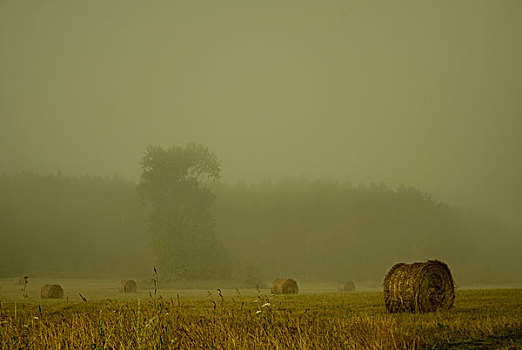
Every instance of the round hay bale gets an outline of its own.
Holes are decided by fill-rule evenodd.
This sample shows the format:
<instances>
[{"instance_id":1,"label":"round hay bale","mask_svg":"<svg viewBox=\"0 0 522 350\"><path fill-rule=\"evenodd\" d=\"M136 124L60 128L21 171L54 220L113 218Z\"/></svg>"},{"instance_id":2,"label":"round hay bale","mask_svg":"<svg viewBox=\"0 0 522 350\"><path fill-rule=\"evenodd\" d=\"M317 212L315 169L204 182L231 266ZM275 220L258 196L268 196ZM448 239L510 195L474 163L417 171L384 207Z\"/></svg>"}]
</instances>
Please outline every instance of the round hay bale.
<instances>
[{"instance_id":1,"label":"round hay bale","mask_svg":"<svg viewBox=\"0 0 522 350\"><path fill-rule=\"evenodd\" d=\"M355 285L353 281L348 281L344 282L339 282L338 285L338 291L343 292L355 292Z\"/></svg>"},{"instance_id":2,"label":"round hay bale","mask_svg":"<svg viewBox=\"0 0 522 350\"><path fill-rule=\"evenodd\" d=\"M60 285L56 284L46 284L42 287L41 292L41 298L46 299L58 299L63 298L64 293L63 289Z\"/></svg>"},{"instance_id":3,"label":"round hay bale","mask_svg":"<svg viewBox=\"0 0 522 350\"><path fill-rule=\"evenodd\" d=\"M17 285L25 285L26 278L29 278L26 276L19 276L21 277L16 277L14 280L14 284Z\"/></svg>"},{"instance_id":4,"label":"round hay bale","mask_svg":"<svg viewBox=\"0 0 522 350\"><path fill-rule=\"evenodd\" d=\"M119 291L123 293L133 293L137 292L137 283L133 280L121 280L120 282Z\"/></svg>"},{"instance_id":5,"label":"round hay bale","mask_svg":"<svg viewBox=\"0 0 522 350\"><path fill-rule=\"evenodd\" d=\"M288 278L278 278L272 283L271 292L273 294L298 294L298 286L296 281L292 279Z\"/></svg>"},{"instance_id":6,"label":"round hay bale","mask_svg":"<svg viewBox=\"0 0 522 350\"><path fill-rule=\"evenodd\" d=\"M383 297L385 305L388 311L392 313L397 312L432 312L438 310L449 310L453 305L455 296L454 289L454 282L450 270L446 264L437 260L431 260L422 263L420 262L410 264L398 263L391 268L385 277L383 284Z\"/></svg>"}]
</instances>

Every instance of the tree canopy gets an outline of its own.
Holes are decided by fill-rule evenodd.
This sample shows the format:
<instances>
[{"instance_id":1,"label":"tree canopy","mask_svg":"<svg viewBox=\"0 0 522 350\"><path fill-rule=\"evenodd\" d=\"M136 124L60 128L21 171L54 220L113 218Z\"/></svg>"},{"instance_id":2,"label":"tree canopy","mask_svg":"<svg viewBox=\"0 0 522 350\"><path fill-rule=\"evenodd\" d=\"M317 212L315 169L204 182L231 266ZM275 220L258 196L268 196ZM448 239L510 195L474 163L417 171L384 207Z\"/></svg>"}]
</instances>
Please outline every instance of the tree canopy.
<instances>
[{"instance_id":1,"label":"tree canopy","mask_svg":"<svg viewBox=\"0 0 522 350\"><path fill-rule=\"evenodd\" d=\"M173 146L166 150L160 147L149 146L142 159L141 165L143 170L138 188L140 196L148 212L149 224L157 265L172 278L197 279L222 278L228 270L228 261L227 254L215 235L215 221L210 210L216 197L206 185L220 178L221 161L203 145L189 142L185 147Z\"/></svg>"}]
</instances>

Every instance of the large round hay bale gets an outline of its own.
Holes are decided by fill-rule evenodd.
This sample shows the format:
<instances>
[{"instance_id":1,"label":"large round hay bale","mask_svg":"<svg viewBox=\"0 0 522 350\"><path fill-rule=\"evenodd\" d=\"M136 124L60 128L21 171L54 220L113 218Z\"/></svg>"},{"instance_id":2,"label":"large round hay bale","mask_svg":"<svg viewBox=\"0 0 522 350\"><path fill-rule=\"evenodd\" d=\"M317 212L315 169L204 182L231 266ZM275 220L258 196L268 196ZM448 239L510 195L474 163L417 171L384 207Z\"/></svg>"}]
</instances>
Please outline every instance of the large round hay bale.
<instances>
[{"instance_id":1,"label":"large round hay bale","mask_svg":"<svg viewBox=\"0 0 522 350\"><path fill-rule=\"evenodd\" d=\"M46 299L58 299L63 298L64 293L63 289L60 285L56 284L46 284L42 287L41 292L41 298Z\"/></svg>"},{"instance_id":2,"label":"large round hay bale","mask_svg":"<svg viewBox=\"0 0 522 350\"><path fill-rule=\"evenodd\" d=\"M133 293L137 292L137 283L133 280L121 280L120 282L119 291L123 293Z\"/></svg>"},{"instance_id":3,"label":"large round hay bale","mask_svg":"<svg viewBox=\"0 0 522 350\"><path fill-rule=\"evenodd\" d=\"M355 292L355 285L353 281L348 281L344 282L339 282L338 285L338 291L343 292Z\"/></svg>"},{"instance_id":4,"label":"large round hay bale","mask_svg":"<svg viewBox=\"0 0 522 350\"><path fill-rule=\"evenodd\" d=\"M298 286L296 281L290 278L278 278L272 283L271 292L273 294L297 294L298 292Z\"/></svg>"},{"instance_id":5,"label":"large round hay bale","mask_svg":"<svg viewBox=\"0 0 522 350\"><path fill-rule=\"evenodd\" d=\"M454 290L454 282L450 270L446 264L437 260L431 260L421 263L420 262L411 264L399 263L393 266L386 275L383 284L383 295L385 306L389 312L432 312L438 310L449 310L453 305L455 295Z\"/></svg>"}]
</instances>

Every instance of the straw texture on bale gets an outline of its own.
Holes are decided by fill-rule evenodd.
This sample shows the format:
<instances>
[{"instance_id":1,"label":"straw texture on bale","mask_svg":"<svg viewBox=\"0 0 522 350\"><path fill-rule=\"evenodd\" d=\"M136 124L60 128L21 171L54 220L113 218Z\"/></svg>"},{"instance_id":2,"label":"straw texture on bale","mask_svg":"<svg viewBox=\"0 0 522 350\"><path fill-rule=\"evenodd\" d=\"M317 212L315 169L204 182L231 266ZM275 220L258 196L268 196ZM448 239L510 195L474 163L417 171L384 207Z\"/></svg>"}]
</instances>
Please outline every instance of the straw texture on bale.
<instances>
[{"instance_id":1,"label":"straw texture on bale","mask_svg":"<svg viewBox=\"0 0 522 350\"><path fill-rule=\"evenodd\" d=\"M119 291L123 293L133 293L137 292L137 283L133 280L121 280L120 282Z\"/></svg>"},{"instance_id":2,"label":"straw texture on bale","mask_svg":"<svg viewBox=\"0 0 522 350\"><path fill-rule=\"evenodd\" d=\"M355 285L353 281L348 281L344 282L339 282L338 285L338 291L343 292L355 292Z\"/></svg>"},{"instance_id":3,"label":"straw texture on bale","mask_svg":"<svg viewBox=\"0 0 522 350\"><path fill-rule=\"evenodd\" d=\"M272 283L271 292L273 294L298 294L298 286L296 281L290 278L278 278Z\"/></svg>"},{"instance_id":4,"label":"straw texture on bale","mask_svg":"<svg viewBox=\"0 0 522 350\"><path fill-rule=\"evenodd\" d=\"M64 293L63 289L60 285L56 284L47 284L42 287L41 292L41 298L46 299L58 299L63 298Z\"/></svg>"},{"instance_id":5,"label":"straw texture on bale","mask_svg":"<svg viewBox=\"0 0 522 350\"><path fill-rule=\"evenodd\" d=\"M383 284L383 295L385 306L389 312L431 312L439 310L449 310L453 305L455 296L454 289L454 282L450 270L446 264L437 260L431 260L422 263L420 262L410 264L398 263L391 268L385 277Z\"/></svg>"}]
</instances>

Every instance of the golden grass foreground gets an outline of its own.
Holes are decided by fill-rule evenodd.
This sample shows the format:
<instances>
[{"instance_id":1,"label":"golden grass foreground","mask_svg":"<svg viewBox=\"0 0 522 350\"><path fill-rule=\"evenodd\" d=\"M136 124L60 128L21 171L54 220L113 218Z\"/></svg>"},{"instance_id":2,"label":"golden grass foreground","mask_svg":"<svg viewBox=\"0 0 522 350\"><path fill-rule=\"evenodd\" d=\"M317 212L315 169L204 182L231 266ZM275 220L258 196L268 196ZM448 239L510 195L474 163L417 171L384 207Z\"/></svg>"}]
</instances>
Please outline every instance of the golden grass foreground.
<instances>
[{"instance_id":1,"label":"golden grass foreground","mask_svg":"<svg viewBox=\"0 0 522 350\"><path fill-rule=\"evenodd\" d=\"M170 298L119 301L103 300L92 302L56 300L33 301L28 304L3 302L0 309L0 349L277 349L411 349L418 348L441 349L451 348L460 349L484 348L513 349L522 347L522 290L479 290L458 292L454 308L449 311L417 314L407 313L388 313L382 303L380 293L338 293L309 295L245 296L230 290L200 298Z\"/></svg>"}]
</instances>

